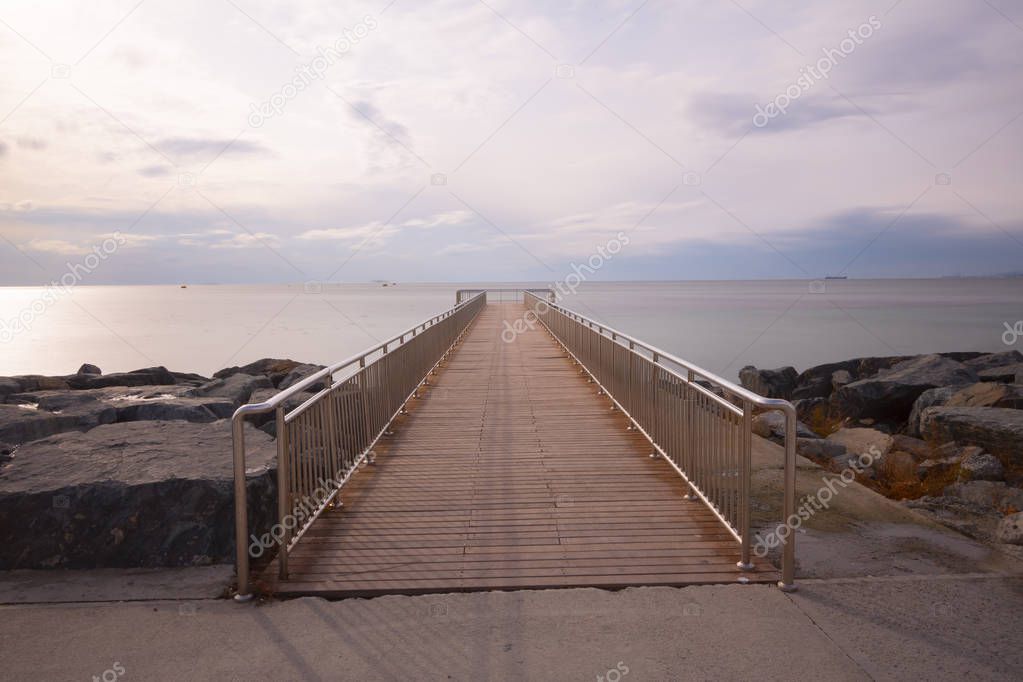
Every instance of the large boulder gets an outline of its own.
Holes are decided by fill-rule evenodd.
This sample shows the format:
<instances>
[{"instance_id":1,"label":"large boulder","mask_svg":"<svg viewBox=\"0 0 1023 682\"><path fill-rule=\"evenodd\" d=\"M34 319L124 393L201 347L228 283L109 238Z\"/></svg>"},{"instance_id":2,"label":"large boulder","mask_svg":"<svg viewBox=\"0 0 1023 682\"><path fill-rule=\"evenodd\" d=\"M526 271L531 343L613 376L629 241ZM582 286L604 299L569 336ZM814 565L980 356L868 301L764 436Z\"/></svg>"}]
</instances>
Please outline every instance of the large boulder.
<instances>
[{"instance_id":1,"label":"large boulder","mask_svg":"<svg viewBox=\"0 0 1023 682\"><path fill-rule=\"evenodd\" d=\"M845 370L851 373L858 372L860 359L854 359L842 362L830 363L809 368L798 375L791 397L793 399L828 398L832 392L832 377L836 371Z\"/></svg>"},{"instance_id":2,"label":"large boulder","mask_svg":"<svg viewBox=\"0 0 1023 682\"><path fill-rule=\"evenodd\" d=\"M24 392L44 390L66 390L70 388L68 381L65 377L52 377L37 375L24 375L9 378L18 383L18 390L15 392Z\"/></svg>"},{"instance_id":3,"label":"large boulder","mask_svg":"<svg viewBox=\"0 0 1023 682\"><path fill-rule=\"evenodd\" d=\"M0 377L0 402L5 401L8 395L21 392L22 388L21 382L15 378L9 377Z\"/></svg>"},{"instance_id":4,"label":"large boulder","mask_svg":"<svg viewBox=\"0 0 1023 682\"><path fill-rule=\"evenodd\" d=\"M943 404L950 407L1001 407L1017 409L1023 408L1023 386L1009 384L986 382L980 382L966 387L959 390L949 397Z\"/></svg>"},{"instance_id":5,"label":"large boulder","mask_svg":"<svg viewBox=\"0 0 1023 682\"><path fill-rule=\"evenodd\" d=\"M914 403L923 392L934 388L973 383L977 381L977 373L960 362L938 355L926 355L902 362L869 378L857 380L842 387L832 396L832 402L837 412L847 418L873 418L889 421L905 421L910 414Z\"/></svg>"},{"instance_id":6,"label":"large boulder","mask_svg":"<svg viewBox=\"0 0 1023 682\"><path fill-rule=\"evenodd\" d=\"M949 386L925 390L914 402L906 424L905 430L908 435L916 437L920 436L920 423L924 409L930 407L944 405L951 397L960 391L963 387L955 386Z\"/></svg>"},{"instance_id":7,"label":"large boulder","mask_svg":"<svg viewBox=\"0 0 1023 682\"><path fill-rule=\"evenodd\" d=\"M269 378L263 375L255 376L239 373L223 378L215 379L200 386L189 390L186 395L197 397L213 397L226 399L237 407L249 401L254 391L262 389L272 389L273 385Z\"/></svg>"},{"instance_id":8,"label":"large boulder","mask_svg":"<svg viewBox=\"0 0 1023 682\"><path fill-rule=\"evenodd\" d=\"M753 366L745 366L739 372L739 377L742 386L754 392L769 398L790 399L799 374L792 366L774 369L758 369Z\"/></svg>"},{"instance_id":9,"label":"large boulder","mask_svg":"<svg viewBox=\"0 0 1023 682\"><path fill-rule=\"evenodd\" d=\"M982 370L978 372L979 380L987 382L996 382L1011 383L1018 382L1020 376L1023 375L1023 362L1018 364L1008 365L986 369Z\"/></svg>"},{"instance_id":10,"label":"large boulder","mask_svg":"<svg viewBox=\"0 0 1023 682\"><path fill-rule=\"evenodd\" d=\"M284 390L297 384L311 375L325 368L321 365L302 364L297 366L283 378L277 386L280 390ZM317 381L305 390L318 391L326 387L326 380L322 379Z\"/></svg>"},{"instance_id":11,"label":"large boulder","mask_svg":"<svg viewBox=\"0 0 1023 682\"><path fill-rule=\"evenodd\" d=\"M1023 410L987 407L931 407L924 410L921 421L921 431L925 439L932 444L959 442L980 446L987 452L996 456L1007 466L1016 468L1023 467Z\"/></svg>"},{"instance_id":12,"label":"large boulder","mask_svg":"<svg viewBox=\"0 0 1023 682\"><path fill-rule=\"evenodd\" d=\"M20 444L59 433L74 431L86 431L100 425L118 422L164 420L178 420L202 423L229 418L238 406L232 399L213 396L195 397L188 395L187 389L177 386L129 387L55 391L40 391L9 395L7 404L0 404L0 440L13 444Z\"/></svg>"},{"instance_id":13,"label":"large boulder","mask_svg":"<svg viewBox=\"0 0 1023 682\"><path fill-rule=\"evenodd\" d=\"M247 417L247 421L258 427L263 431L276 439L276 427L275 414L271 412L261 414L255 414ZM284 410L289 411L301 405L314 396L314 392L304 391L293 395L283 401ZM262 403L268 401L281 391L274 389L260 389L253 392L249 400L250 403Z\"/></svg>"},{"instance_id":14,"label":"large boulder","mask_svg":"<svg viewBox=\"0 0 1023 682\"><path fill-rule=\"evenodd\" d=\"M81 375L102 375L103 373L101 369L97 366L89 363L84 363L78 370L76 374Z\"/></svg>"},{"instance_id":15,"label":"large boulder","mask_svg":"<svg viewBox=\"0 0 1023 682\"><path fill-rule=\"evenodd\" d=\"M31 404L0 404L0 440L13 445L17 445L65 431L84 430L102 423L114 422L113 414L104 421L99 414L85 415L78 413L68 413L56 414L42 410Z\"/></svg>"},{"instance_id":16,"label":"large boulder","mask_svg":"<svg viewBox=\"0 0 1023 682\"><path fill-rule=\"evenodd\" d=\"M241 367L236 366L218 371L214 374L214 378L225 379L236 374L244 374L254 376L264 376L270 379L275 387L293 370L303 364L292 360L265 358Z\"/></svg>"},{"instance_id":17,"label":"large boulder","mask_svg":"<svg viewBox=\"0 0 1023 682\"><path fill-rule=\"evenodd\" d=\"M1023 354L1016 350L987 354L971 359L965 360L964 363L979 372L984 370L1023 363Z\"/></svg>"},{"instance_id":18,"label":"large boulder","mask_svg":"<svg viewBox=\"0 0 1023 682\"><path fill-rule=\"evenodd\" d=\"M173 385L177 382L173 374L164 367L155 367L136 370L130 372L101 375L81 374L68 377L66 382L71 388L79 390L104 388L109 387L132 387L166 385Z\"/></svg>"},{"instance_id":19,"label":"large boulder","mask_svg":"<svg viewBox=\"0 0 1023 682\"><path fill-rule=\"evenodd\" d=\"M180 422L137 422L99 426L83 434L59 434L25 445L0 470L0 568L91 567L144 567L189 565L232 560L234 528L231 430L222 423L200 425ZM258 536L276 521L275 449L267 435L247 427L247 479L250 529Z\"/></svg>"}]
</instances>

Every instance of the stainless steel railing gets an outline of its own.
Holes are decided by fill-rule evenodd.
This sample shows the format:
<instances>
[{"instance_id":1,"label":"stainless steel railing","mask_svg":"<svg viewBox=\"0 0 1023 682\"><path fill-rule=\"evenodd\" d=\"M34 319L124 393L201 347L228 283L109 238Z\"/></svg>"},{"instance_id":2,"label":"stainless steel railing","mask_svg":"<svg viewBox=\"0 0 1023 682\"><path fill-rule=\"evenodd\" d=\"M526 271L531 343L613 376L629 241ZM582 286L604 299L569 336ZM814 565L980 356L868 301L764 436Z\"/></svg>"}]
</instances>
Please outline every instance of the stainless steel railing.
<instances>
[{"instance_id":1,"label":"stainless steel railing","mask_svg":"<svg viewBox=\"0 0 1023 682\"><path fill-rule=\"evenodd\" d=\"M488 301L492 303L515 302L525 302L525 294L530 293L550 301L556 301L556 294L553 288L480 288L478 289L459 289L456 293L456 304L484 292L488 294Z\"/></svg>"},{"instance_id":2,"label":"stainless steel railing","mask_svg":"<svg viewBox=\"0 0 1023 682\"><path fill-rule=\"evenodd\" d=\"M393 420L463 334L486 303L486 292L462 299L457 305L366 351L316 372L265 402L245 405L236 410L232 420L234 469L238 600L250 599L249 576L249 550L245 464L244 419L250 415L275 412L277 439L278 532L268 534L278 545L278 562L282 578L287 576L288 554L321 512L330 506L352 474L364 461L373 462L373 448ZM299 405L289 409L288 399L321 383L326 386Z\"/></svg>"},{"instance_id":3,"label":"stainless steel railing","mask_svg":"<svg viewBox=\"0 0 1023 682\"><path fill-rule=\"evenodd\" d=\"M666 459L690 486L690 497L702 500L741 544L739 568L751 569L752 535L750 529L751 503L751 425L754 408L783 411L786 420L783 518L790 519L795 512L795 409L789 401L765 398L664 351L583 316L556 303L527 292L526 304L545 328L563 346L642 433L651 441L657 453ZM782 589L794 590L794 537L790 531L782 540Z\"/></svg>"}]
</instances>

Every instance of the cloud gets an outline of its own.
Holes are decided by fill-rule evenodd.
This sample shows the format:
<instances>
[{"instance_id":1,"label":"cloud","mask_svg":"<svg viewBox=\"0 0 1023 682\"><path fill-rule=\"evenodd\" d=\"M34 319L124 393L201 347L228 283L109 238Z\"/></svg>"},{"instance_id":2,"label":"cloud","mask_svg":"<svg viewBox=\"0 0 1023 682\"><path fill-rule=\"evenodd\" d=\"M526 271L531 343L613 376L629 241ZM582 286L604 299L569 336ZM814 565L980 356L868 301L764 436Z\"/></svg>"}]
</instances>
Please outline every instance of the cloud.
<instances>
[{"instance_id":1,"label":"cloud","mask_svg":"<svg viewBox=\"0 0 1023 682\"><path fill-rule=\"evenodd\" d=\"M44 139L28 136L21 136L16 139L19 148L37 151L43 150L47 147L47 143Z\"/></svg>"},{"instance_id":2,"label":"cloud","mask_svg":"<svg viewBox=\"0 0 1023 682\"><path fill-rule=\"evenodd\" d=\"M353 107L358 111L350 111L350 117L364 124L367 117L379 127L407 146L411 146L411 138L408 129L403 125L384 116L380 109L370 101L364 100L352 102Z\"/></svg>"},{"instance_id":3,"label":"cloud","mask_svg":"<svg viewBox=\"0 0 1023 682\"><path fill-rule=\"evenodd\" d=\"M156 147L172 155L181 156L215 155L228 156L241 156L268 155L271 151L259 143L239 139L211 138L171 137L163 139L156 143Z\"/></svg>"},{"instance_id":4,"label":"cloud","mask_svg":"<svg viewBox=\"0 0 1023 682\"><path fill-rule=\"evenodd\" d=\"M427 229L462 225L471 221L474 215L471 211L463 210L455 210L434 214L425 218L410 219L398 224L387 224L377 221L350 227L340 228L329 228L308 230L298 235L298 239L307 241L326 240L347 240L364 239L372 237L376 243L381 243L404 228L417 229Z\"/></svg>"},{"instance_id":5,"label":"cloud","mask_svg":"<svg viewBox=\"0 0 1023 682\"><path fill-rule=\"evenodd\" d=\"M49 253L61 255L78 255L92 252L90 248L63 240L57 239L39 239L30 241L23 246L28 250L45 253Z\"/></svg>"},{"instance_id":6,"label":"cloud","mask_svg":"<svg viewBox=\"0 0 1023 682\"><path fill-rule=\"evenodd\" d=\"M830 120L864 115L853 104L836 95L809 92L790 102L785 113L778 113L776 117L769 119L766 125L758 127L753 124L753 117L758 111L757 106L766 107L777 95L765 98L750 94L705 92L695 95L689 102L688 111L696 123L705 128L716 131L726 137L733 138L749 133L764 134L792 131L808 128Z\"/></svg>"},{"instance_id":7,"label":"cloud","mask_svg":"<svg viewBox=\"0 0 1023 682\"><path fill-rule=\"evenodd\" d=\"M153 165L144 167L138 170L139 174L145 177L161 177L170 174L172 169L168 166L164 165Z\"/></svg>"},{"instance_id":8,"label":"cloud","mask_svg":"<svg viewBox=\"0 0 1023 682\"><path fill-rule=\"evenodd\" d=\"M275 235L263 232L255 233L239 233L227 239L212 243L209 247L215 249L244 249L260 247L274 247L279 246L279 238Z\"/></svg>"}]
</instances>

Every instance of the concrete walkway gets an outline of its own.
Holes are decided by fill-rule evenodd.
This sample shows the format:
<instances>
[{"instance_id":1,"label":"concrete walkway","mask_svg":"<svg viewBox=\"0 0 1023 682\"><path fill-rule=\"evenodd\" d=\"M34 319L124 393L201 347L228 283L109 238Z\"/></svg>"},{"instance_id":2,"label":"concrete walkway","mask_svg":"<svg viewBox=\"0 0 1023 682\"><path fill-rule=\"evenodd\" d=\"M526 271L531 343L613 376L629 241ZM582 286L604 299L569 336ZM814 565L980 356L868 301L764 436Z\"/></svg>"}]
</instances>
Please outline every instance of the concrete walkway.
<instances>
[{"instance_id":1,"label":"concrete walkway","mask_svg":"<svg viewBox=\"0 0 1023 682\"><path fill-rule=\"evenodd\" d=\"M632 588L617 592L583 589L386 597L330 602L313 598L263 604L238 604L222 599L144 600L144 586L134 595L143 601L9 605L0 607L0 670L4 679L86 680L90 679L159 680L574 680L781 679L1018 679L1023 666L1023 579L976 574L802 581L799 593L787 595L772 587L752 585ZM145 582L158 592L161 580L152 578Z\"/></svg>"}]
</instances>

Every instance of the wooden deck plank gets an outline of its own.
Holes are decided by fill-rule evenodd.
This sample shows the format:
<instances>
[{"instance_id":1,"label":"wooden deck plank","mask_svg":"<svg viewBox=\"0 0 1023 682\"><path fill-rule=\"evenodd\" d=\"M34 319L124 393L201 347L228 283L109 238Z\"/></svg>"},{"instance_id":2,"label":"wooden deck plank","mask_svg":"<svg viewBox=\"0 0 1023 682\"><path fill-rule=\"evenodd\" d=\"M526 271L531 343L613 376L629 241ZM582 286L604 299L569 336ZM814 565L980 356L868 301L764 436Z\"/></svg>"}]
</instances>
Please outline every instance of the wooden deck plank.
<instances>
[{"instance_id":1,"label":"wooden deck plank","mask_svg":"<svg viewBox=\"0 0 1023 682\"><path fill-rule=\"evenodd\" d=\"M740 576L755 582L777 581L777 572L764 561L745 574L737 569L738 544L712 512L700 503L683 500L684 483L665 461L649 458L650 444L627 424L549 336L539 329L524 332L511 345L500 340L501 331L525 312L521 304L488 305L437 374L378 450L377 464L358 471L341 493L342 506L324 513L291 552L289 580L278 579L276 563L265 567L256 582L274 594L338 597L476 590L693 584L736 581Z\"/></svg>"}]
</instances>

